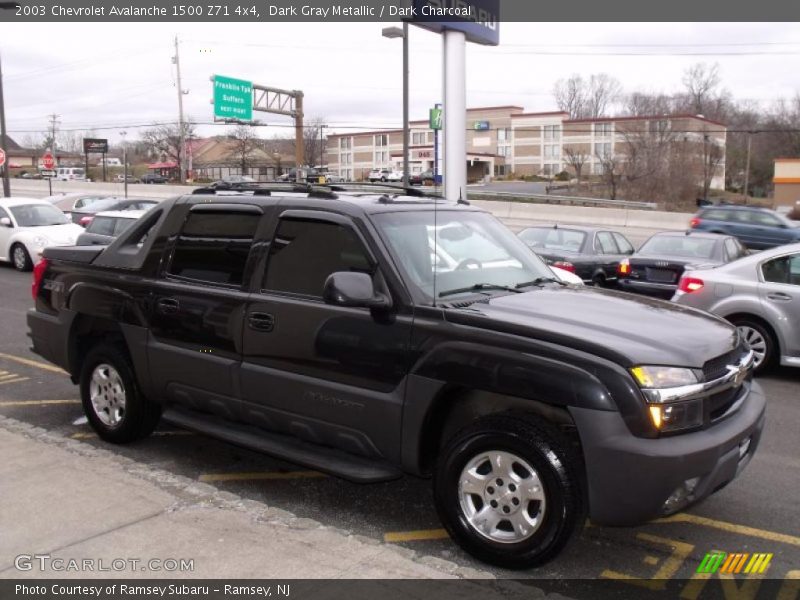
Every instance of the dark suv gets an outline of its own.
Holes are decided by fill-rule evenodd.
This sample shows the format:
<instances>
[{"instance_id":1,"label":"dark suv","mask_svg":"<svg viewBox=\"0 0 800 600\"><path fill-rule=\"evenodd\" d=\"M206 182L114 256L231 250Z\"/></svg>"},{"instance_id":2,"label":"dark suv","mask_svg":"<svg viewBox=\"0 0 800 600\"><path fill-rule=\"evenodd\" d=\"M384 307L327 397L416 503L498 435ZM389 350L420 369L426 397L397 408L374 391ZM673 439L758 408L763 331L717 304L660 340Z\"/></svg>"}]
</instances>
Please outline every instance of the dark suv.
<instances>
[{"instance_id":1,"label":"dark suv","mask_svg":"<svg viewBox=\"0 0 800 600\"><path fill-rule=\"evenodd\" d=\"M27 314L34 351L65 369L78 385L88 421L102 439L116 443L132 442L151 433L161 417L181 426L357 482L380 482L407 474L432 477L437 510L451 537L476 557L510 568L531 567L556 556L589 515L595 524L632 525L675 512L723 487L740 473L756 450L764 423L765 398L750 374L754 355L731 324L706 313L607 290L562 284L528 247L490 214L472 206L429 197L351 193L345 184L290 194L267 189L240 195L195 194L163 201L107 247L47 248L34 273L35 308Z\"/></svg>"},{"instance_id":2,"label":"dark suv","mask_svg":"<svg viewBox=\"0 0 800 600\"><path fill-rule=\"evenodd\" d=\"M690 228L717 233L731 234L747 247L757 249L764 249L795 242L800 241L800 226L779 213L768 209L756 207L732 206L713 206L701 210L690 221Z\"/></svg>"}]
</instances>

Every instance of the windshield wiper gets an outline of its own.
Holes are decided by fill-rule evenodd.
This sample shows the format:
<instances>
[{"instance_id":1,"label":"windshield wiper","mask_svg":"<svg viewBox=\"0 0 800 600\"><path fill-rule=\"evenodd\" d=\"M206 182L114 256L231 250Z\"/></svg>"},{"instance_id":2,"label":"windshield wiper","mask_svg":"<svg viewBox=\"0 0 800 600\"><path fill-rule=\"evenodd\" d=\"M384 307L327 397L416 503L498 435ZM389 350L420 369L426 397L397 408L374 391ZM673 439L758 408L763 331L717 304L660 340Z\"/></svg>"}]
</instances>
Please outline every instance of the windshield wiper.
<instances>
[{"instance_id":1,"label":"windshield wiper","mask_svg":"<svg viewBox=\"0 0 800 600\"><path fill-rule=\"evenodd\" d=\"M513 287L496 284L486 283L478 283L468 287L447 290L439 293L438 297L444 297L461 293L476 292L486 290L495 290L506 291L514 293L521 293L520 290Z\"/></svg>"},{"instance_id":2,"label":"windshield wiper","mask_svg":"<svg viewBox=\"0 0 800 600\"><path fill-rule=\"evenodd\" d=\"M563 286L568 284L567 283L557 278L551 277L539 277L531 281L519 283L514 286L518 292L521 288L532 286L537 286L541 285L545 283L557 283Z\"/></svg>"}]
</instances>

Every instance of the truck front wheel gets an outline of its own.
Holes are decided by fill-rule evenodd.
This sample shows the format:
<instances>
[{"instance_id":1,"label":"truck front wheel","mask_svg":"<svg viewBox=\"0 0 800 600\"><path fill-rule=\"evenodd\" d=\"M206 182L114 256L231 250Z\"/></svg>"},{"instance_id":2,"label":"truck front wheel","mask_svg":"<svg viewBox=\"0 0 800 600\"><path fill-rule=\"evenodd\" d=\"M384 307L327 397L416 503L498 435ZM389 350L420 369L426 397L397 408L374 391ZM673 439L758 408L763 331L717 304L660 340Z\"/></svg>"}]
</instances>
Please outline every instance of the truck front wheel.
<instances>
[{"instance_id":1,"label":"truck front wheel","mask_svg":"<svg viewBox=\"0 0 800 600\"><path fill-rule=\"evenodd\" d=\"M576 532L581 530L585 519L585 504L581 481L581 463L564 435L551 426L520 415L503 414L485 417L457 433L442 451L434 477L434 495L439 515L449 534L464 550L483 561L509 569L522 569L537 566L556 556Z\"/></svg>"},{"instance_id":2,"label":"truck front wheel","mask_svg":"<svg viewBox=\"0 0 800 600\"><path fill-rule=\"evenodd\" d=\"M80 389L83 408L90 424L101 439L114 443L128 443L148 436L155 428L159 420L161 412L160 406L150 401L142 395L138 388L129 356L125 350L117 345L104 343L96 346L90 350L83 364L80 377Z\"/></svg>"}]
</instances>

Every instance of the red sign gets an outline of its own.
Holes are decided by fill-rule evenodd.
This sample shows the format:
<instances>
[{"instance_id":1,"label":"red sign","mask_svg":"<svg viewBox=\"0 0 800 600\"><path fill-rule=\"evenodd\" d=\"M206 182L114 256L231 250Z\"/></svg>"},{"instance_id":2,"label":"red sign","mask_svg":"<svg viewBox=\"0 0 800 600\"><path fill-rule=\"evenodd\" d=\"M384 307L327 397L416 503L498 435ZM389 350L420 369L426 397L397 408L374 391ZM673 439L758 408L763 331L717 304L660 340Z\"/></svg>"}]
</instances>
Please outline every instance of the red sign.
<instances>
[{"instance_id":1,"label":"red sign","mask_svg":"<svg viewBox=\"0 0 800 600\"><path fill-rule=\"evenodd\" d=\"M41 161L43 168L47 170L51 170L55 168L55 160L52 154L48 152L43 155Z\"/></svg>"},{"instance_id":2,"label":"red sign","mask_svg":"<svg viewBox=\"0 0 800 600\"><path fill-rule=\"evenodd\" d=\"M0 166L2 166L5 164L6 160L6 156L5 152L1 147L0 149Z\"/></svg>"}]
</instances>

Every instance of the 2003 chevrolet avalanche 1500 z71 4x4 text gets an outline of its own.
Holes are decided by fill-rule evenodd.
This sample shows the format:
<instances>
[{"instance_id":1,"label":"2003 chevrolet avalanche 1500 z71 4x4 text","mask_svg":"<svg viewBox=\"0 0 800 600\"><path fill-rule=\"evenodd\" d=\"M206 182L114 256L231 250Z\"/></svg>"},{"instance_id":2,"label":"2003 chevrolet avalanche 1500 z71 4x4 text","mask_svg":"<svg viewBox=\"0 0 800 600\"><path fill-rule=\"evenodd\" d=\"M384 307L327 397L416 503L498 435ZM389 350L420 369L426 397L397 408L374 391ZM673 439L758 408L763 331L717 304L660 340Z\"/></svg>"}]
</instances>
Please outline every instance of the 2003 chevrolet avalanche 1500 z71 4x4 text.
<instances>
[{"instance_id":1,"label":"2003 chevrolet avalanche 1500 z71 4x4 text","mask_svg":"<svg viewBox=\"0 0 800 600\"><path fill-rule=\"evenodd\" d=\"M480 559L510 568L532 567L555 556L589 516L596 524L633 525L679 510L725 486L739 474L755 452L764 423L765 398L751 376L753 354L732 325L709 314L656 300L559 282L545 264L503 225L481 209L400 190L356 192L346 186L331 186L302 193L263 190L235 195L194 194L161 202L107 247L47 248L34 273L35 308L27 315L34 351L68 371L79 387L88 420L102 439L119 444L148 436L160 419L357 482L378 482L407 474L432 477L437 510L452 539Z\"/></svg>"}]
</instances>

